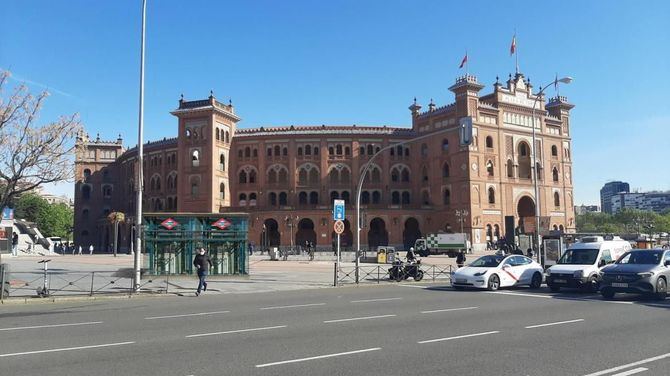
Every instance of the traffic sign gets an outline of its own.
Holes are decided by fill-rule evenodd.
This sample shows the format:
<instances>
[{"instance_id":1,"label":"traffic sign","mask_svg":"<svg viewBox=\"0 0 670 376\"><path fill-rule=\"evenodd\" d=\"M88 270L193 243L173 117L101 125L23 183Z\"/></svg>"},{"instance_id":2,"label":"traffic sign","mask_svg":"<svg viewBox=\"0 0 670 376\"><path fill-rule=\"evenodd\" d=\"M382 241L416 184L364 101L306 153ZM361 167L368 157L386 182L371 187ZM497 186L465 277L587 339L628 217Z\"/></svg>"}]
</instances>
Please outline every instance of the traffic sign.
<instances>
[{"instance_id":1,"label":"traffic sign","mask_svg":"<svg viewBox=\"0 0 670 376\"><path fill-rule=\"evenodd\" d=\"M343 221L345 218L345 201L343 200L334 200L333 219L337 221Z\"/></svg>"},{"instance_id":2,"label":"traffic sign","mask_svg":"<svg viewBox=\"0 0 670 376\"><path fill-rule=\"evenodd\" d=\"M171 230L180 224L175 220L171 218L169 218L160 223L162 224L161 225L169 230Z\"/></svg>"},{"instance_id":3,"label":"traffic sign","mask_svg":"<svg viewBox=\"0 0 670 376\"><path fill-rule=\"evenodd\" d=\"M211 225L222 230L223 230L230 226L231 224L231 222L223 218L221 218Z\"/></svg>"},{"instance_id":4,"label":"traffic sign","mask_svg":"<svg viewBox=\"0 0 670 376\"><path fill-rule=\"evenodd\" d=\"M343 233L345 228L344 222L340 220L336 220L334 224L334 230L338 235Z\"/></svg>"}]
</instances>

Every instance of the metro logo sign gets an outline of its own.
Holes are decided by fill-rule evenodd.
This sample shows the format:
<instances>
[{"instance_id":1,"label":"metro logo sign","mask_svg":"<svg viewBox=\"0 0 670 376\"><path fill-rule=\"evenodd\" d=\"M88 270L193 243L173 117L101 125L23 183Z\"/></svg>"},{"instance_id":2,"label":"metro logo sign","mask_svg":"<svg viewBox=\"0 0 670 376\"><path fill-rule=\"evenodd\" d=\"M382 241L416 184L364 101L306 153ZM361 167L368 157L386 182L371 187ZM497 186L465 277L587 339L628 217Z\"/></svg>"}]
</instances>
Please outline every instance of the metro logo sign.
<instances>
[{"instance_id":1,"label":"metro logo sign","mask_svg":"<svg viewBox=\"0 0 670 376\"><path fill-rule=\"evenodd\" d=\"M223 218L221 218L211 225L214 227L216 227L222 230L223 230L230 226L231 224L231 222Z\"/></svg>"},{"instance_id":2,"label":"metro logo sign","mask_svg":"<svg viewBox=\"0 0 670 376\"><path fill-rule=\"evenodd\" d=\"M161 222L161 226L165 227L166 229L171 230L180 224L175 220L171 218L169 218Z\"/></svg>"}]
</instances>

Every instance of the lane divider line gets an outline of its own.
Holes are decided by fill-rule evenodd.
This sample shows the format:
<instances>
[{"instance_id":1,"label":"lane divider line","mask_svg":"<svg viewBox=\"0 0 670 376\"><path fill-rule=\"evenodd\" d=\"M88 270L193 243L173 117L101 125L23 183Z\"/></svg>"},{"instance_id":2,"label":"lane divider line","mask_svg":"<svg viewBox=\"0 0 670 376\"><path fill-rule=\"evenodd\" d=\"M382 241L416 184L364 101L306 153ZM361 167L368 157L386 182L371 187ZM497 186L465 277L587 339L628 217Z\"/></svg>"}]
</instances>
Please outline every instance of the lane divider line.
<instances>
[{"instance_id":1,"label":"lane divider line","mask_svg":"<svg viewBox=\"0 0 670 376\"><path fill-rule=\"evenodd\" d=\"M552 299L555 297L553 296L546 295L542 295L523 293L504 292L498 291L486 291L484 292L489 294L504 295L517 296L530 297L541 298Z\"/></svg>"},{"instance_id":2,"label":"lane divider line","mask_svg":"<svg viewBox=\"0 0 670 376\"><path fill-rule=\"evenodd\" d=\"M188 317L197 316L214 315L219 314L230 313L230 311L215 311L211 312L206 312L198 313L184 314L174 315L160 316L146 317L143 319L147 320L151 320L164 319L173 318Z\"/></svg>"},{"instance_id":3,"label":"lane divider line","mask_svg":"<svg viewBox=\"0 0 670 376\"><path fill-rule=\"evenodd\" d=\"M366 320L381 318L394 317L398 316L394 314L388 314L386 315L371 316L361 317L341 319L327 320L322 322L325 323L330 323L345 322L349 321Z\"/></svg>"},{"instance_id":4,"label":"lane divider line","mask_svg":"<svg viewBox=\"0 0 670 376\"><path fill-rule=\"evenodd\" d=\"M54 324L34 326L16 327L0 328L0 331L10 331L17 330L32 329L45 328L66 327L70 326L91 325L104 323L101 321L97 321L95 322L90 322L72 323L58 324Z\"/></svg>"},{"instance_id":5,"label":"lane divider line","mask_svg":"<svg viewBox=\"0 0 670 376\"><path fill-rule=\"evenodd\" d=\"M185 338L191 338L208 336L228 334L259 331L277 329L282 328L286 328L286 325L279 326L263 327L235 330L218 332L209 333L195 334L185 336Z\"/></svg>"},{"instance_id":6,"label":"lane divider line","mask_svg":"<svg viewBox=\"0 0 670 376\"><path fill-rule=\"evenodd\" d=\"M599 376L618 371L628 368L634 367L659 360L670 357L670 353L666 353L661 355L645 359L635 362L604 370L589 374L583 376Z\"/></svg>"},{"instance_id":7,"label":"lane divider line","mask_svg":"<svg viewBox=\"0 0 670 376\"><path fill-rule=\"evenodd\" d=\"M310 304L288 305L286 306L278 306L264 307L259 309L262 310L270 310L279 309L292 308L305 307L318 306L322 306L326 304L327 303L312 303Z\"/></svg>"},{"instance_id":8,"label":"lane divider line","mask_svg":"<svg viewBox=\"0 0 670 376\"><path fill-rule=\"evenodd\" d=\"M382 298L374 299L358 300L350 301L350 303L363 303L372 302L385 301L400 300L404 299L401 297L396 297L392 298Z\"/></svg>"},{"instance_id":9,"label":"lane divider line","mask_svg":"<svg viewBox=\"0 0 670 376\"><path fill-rule=\"evenodd\" d=\"M442 309L433 310L421 311L422 314L426 314L444 312L450 312L455 311L470 310L477 309L480 307L464 307L460 308Z\"/></svg>"},{"instance_id":10,"label":"lane divider line","mask_svg":"<svg viewBox=\"0 0 670 376\"><path fill-rule=\"evenodd\" d=\"M525 329L530 329L544 327L558 325L573 323L579 322L583 322L585 320L583 319L573 319L575 320L571 320L556 322L542 324L527 326L526 325Z\"/></svg>"},{"instance_id":11,"label":"lane divider line","mask_svg":"<svg viewBox=\"0 0 670 376\"><path fill-rule=\"evenodd\" d=\"M434 339L421 341L417 342L418 344L422 344L438 342L447 341L458 339L474 337L488 335L500 333L499 331L491 331L489 332L477 333L465 335L450 337Z\"/></svg>"},{"instance_id":12,"label":"lane divider line","mask_svg":"<svg viewBox=\"0 0 670 376\"><path fill-rule=\"evenodd\" d=\"M261 364L254 366L257 368L261 368L292 363L304 362L305 361L315 360L329 358L348 355L356 354L375 351L381 350L380 346L375 348L371 348L346 352L330 354L310 357L290 360L274 362L272 363Z\"/></svg>"},{"instance_id":13,"label":"lane divider line","mask_svg":"<svg viewBox=\"0 0 670 376\"><path fill-rule=\"evenodd\" d=\"M638 368L620 373L614 374L610 376L627 376L642 372L646 371L649 369L642 367L640 367Z\"/></svg>"},{"instance_id":14,"label":"lane divider line","mask_svg":"<svg viewBox=\"0 0 670 376\"><path fill-rule=\"evenodd\" d=\"M97 345L83 346L64 348L50 349L46 350L30 351L4 354L0 354L0 358L4 357L8 357L26 355L45 353L56 352L79 350L97 348L117 346L127 345L136 343L133 341L127 341L129 342L124 342L105 344Z\"/></svg>"}]
</instances>

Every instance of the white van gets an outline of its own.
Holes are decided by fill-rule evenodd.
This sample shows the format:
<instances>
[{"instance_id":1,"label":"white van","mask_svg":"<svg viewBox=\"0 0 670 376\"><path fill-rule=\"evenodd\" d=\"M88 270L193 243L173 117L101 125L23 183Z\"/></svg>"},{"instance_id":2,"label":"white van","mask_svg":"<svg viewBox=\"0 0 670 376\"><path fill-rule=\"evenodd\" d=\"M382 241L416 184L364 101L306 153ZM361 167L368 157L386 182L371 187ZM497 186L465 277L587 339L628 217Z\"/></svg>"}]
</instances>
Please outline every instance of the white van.
<instances>
[{"instance_id":1,"label":"white van","mask_svg":"<svg viewBox=\"0 0 670 376\"><path fill-rule=\"evenodd\" d=\"M601 236L589 236L581 238L579 242L573 244L566 250L556 264L546 270L546 282L552 292L558 292L562 287L573 288L584 288L594 292L598 290L600 279L600 269L606 265L614 262L626 252L632 249L630 243L618 237L610 237L606 240Z\"/></svg>"}]
</instances>

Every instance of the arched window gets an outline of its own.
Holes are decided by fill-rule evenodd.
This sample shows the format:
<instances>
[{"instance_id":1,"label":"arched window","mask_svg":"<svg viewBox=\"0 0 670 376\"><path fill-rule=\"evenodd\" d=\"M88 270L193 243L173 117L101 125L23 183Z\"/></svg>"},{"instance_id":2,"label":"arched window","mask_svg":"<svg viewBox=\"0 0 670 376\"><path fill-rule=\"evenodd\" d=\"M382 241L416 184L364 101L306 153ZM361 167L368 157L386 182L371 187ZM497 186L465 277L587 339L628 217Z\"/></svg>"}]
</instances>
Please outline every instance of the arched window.
<instances>
[{"instance_id":1,"label":"arched window","mask_svg":"<svg viewBox=\"0 0 670 376\"><path fill-rule=\"evenodd\" d=\"M425 143L421 145L421 156L423 157L427 157L428 155L428 147Z\"/></svg>"},{"instance_id":2,"label":"arched window","mask_svg":"<svg viewBox=\"0 0 670 376\"><path fill-rule=\"evenodd\" d=\"M406 191L402 192L402 204L410 204L410 193Z\"/></svg>"},{"instance_id":3,"label":"arched window","mask_svg":"<svg viewBox=\"0 0 670 376\"><path fill-rule=\"evenodd\" d=\"M277 194L275 192L271 192L269 195L269 199L271 207L272 206L277 206Z\"/></svg>"},{"instance_id":4,"label":"arched window","mask_svg":"<svg viewBox=\"0 0 670 376\"><path fill-rule=\"evenodd\" d=\"M495 204L495 191L493 187L489 187L488 190L488 200L489 204Z\"/></svg>"},{"instance_id":5,"label":"arched window","mask_svg":"<svg viewBox=\"0 0 670 376\"><path fill-rule=\"evenodd\" d=\"M331 202L334 200L338 199L340 198L339 194L340 193L336 191L332 191L330 194L330 198Z\"/></svg>"},{"instance_id":6,"label":"arched window","mask_svg":"<svg viewBox=\"0 0 670 376\"><path fill-rule=\"evenodd\" d=\"M269 147L267 149L267 156L272 156L272 149L273 148ZM241 158L241 153L240 156Z\"/></svg>"},{"instance_id":7,"label":"arched window","mask_svg":"<svg viewBox=\"0 0 670 376\"><path fill-rule=\"evenodd\" d=\"M559 180L558 170L555 166L552 171L552 178L554 182L558 182Z\"/></svg>"},{"instance_id":8,"label":"arched window","mask_svg":"<svg viewBox=\"0 0 670 376\"><path fill-rule=\"evenodd\" d=\"M298 183L302 185L306 185L308 181L308 173L306 169L302 168L299 170Z\"/></svg>"},{"instance_id":9,"label":"arched window","mask_svg":"<svg viewBox=\"0 0 670 376\"><path fill-rule=\"evenodd\" d=\"M280 145L279 147L278 145L274 147L274 156L280 156L281 150Z\"/></svg>"},{"instance_id":10,"label":"arched window","mask_svg":"<svg viewBox=\"0 0 670 376\"><path fill-rule=\"evenodd\" d=\"M256 171L255 170L251 170L249 173L249 178L248 180L250 184L252 184L256 183L257 175Z\"/></svg>"},{"instance_id":11,"label":"arched window","mask_svg":"<svg viewBox=\"0 0 670 376\"><path fill-rule=\"evenodd\" d=\"M539 181L543 180L542 177L543 173L543 169L540 163L538 162L536 162L536 177Z\"/></svg>"},{"instance_id":12,"label":"arched window","mask_svg":"<svg viewBox=\"0 0 670 376\"><path fill-rule=\"evenodd\" d=\"M88 220L89 214L89 209L83 209L82 213L82 217L84 220Z\"/></svg>"},{"instance_id":13,"label":"arched window","mask_svg":"<svg viewBox=\"0 0 670 376\"><path fill-rule=\"evenodd\" d=\"M344 155L349 156L351 154L351 150L349 146L346 146L344 149Z\"/></svg>"},{"instance_id":14,"label":"arched window","mask_svg":"<svg viewBox=\"0 0 670 376\"><path fill-rule=\"evenodd\" d=\"M245 193L241 193L239 196L239 206L246 206L247 195Z\"/></svg>"},{"instance_id":15,"label":"arched window","mask_svg":"<svg viewBox=\"0 0 670 376\"><path fill-rule=\"evenodd\" d=\"M429 181L428 170L426 166L424 166L422 170L422 182L427 183Z\"/></svg>"},{"instance_id":16,"label":"arched window","mask_svg":"<svg viewBox=\"0 0 670 376\"><path fill-rule=\"evenodd\" d=\"M554 206L556 207L560 207L560 197L558 192L554 192Z\"/></svg>"},{"instance_id":17,"label":"arched window","mask_svg":"<svg viewBox=\"0 0 670 376\"><path fill-rule=\"evenodd\" d=\"M343 183L349 183L350 181L350 173L348 169L344 167L340 173L340 182Z\"/></svg>"},{"instance_id":18,"label":"arched window","mask_svg":"<svg viewBox=\"0 0 670 376\"><path fill-rule=\"evenodd\" d=\"M219 167L221 171L225 171L225 156L222 152L220 155Z\"/></svg>"},{"instance_id":19,"label":"arched window","mask_svg":"<svg viewBox=\"0 0 670 376\"><path fill-rule=\"evenodd\" d=\"M391 181L394 182L398 182L399 180L399 172L397 168L393 168L391 172Z\"/></svg>"},{"instance_id":20,"label":"arched window","mask_svg":"<svg viewBox=\"0 0 670 376\"><path fill-rule=\"evenodd\" d=\"M230 143L230 134L227 130L225 133L225 141L226 143Z\"/></svg>"},{"instance_id":21,"label":"arched window","mask_svg":"<svg viewBox=\"0 0 670 376\"><path fill-rule=\"evenodd\" d=\"M309 173L309 183L314 184L318 184L320 178L319 171L317 168L312 168Z\"/></svg>"},{"instance_id":22,"label":"arched window","mask_svg":"<svg viewBox=\"0 0 670 376\"><path fill-rule=\"evenodd\" d=\"M361 194L361 203L364 204L369 204L370 202L370 193L367 191L363 191Z\"/></svg>"},{"instance_id":23,"label":"arched window","mask_svg":"<svg viewBox=\"0 0 670 376\"><path fill-rule=\"evenodd\" d=\"M334 149L333 147L329 147L328 152L329 150L329 155L334 155Z\"/></svg>"},{"instance_id":24,"label":"arched window","mask_svg":"<svg viewBox=\"0 0 670 376\"><path fill-rule=\"evenodd\" d=\"M306 192L300 192L298 196L298 201L300 205L306 205L308 201L308 196Z\"/></svg>"},{"instance_id":25,"label":"arched window","mask_svg":"<svg viewBox=\"0 0 670 376\"><path fill-rule=\"evenodd\" d=\"M278 176L278 182L281 183L287 183L288 181L288 173L286 169L283 168L279 171Z\"/></svg>"},{"instance_id":26,"label":"arched window","mask_svg":"<svg viewBox=\"0 0 670 376\"><path fill-rule=\"evenodd\" d=\"M304 155L303 154L303 150L302 147L298 147L297 151L297 155L300 156Z\"/></svg>"},{"instance_id":27,"label":"arched window","mask_svg":"<svg viewBox=\"0 0 670 376\"><path fill-rule=\"evenodd\" d=\"M403 153L403 147L400 145L399 144L396 148L397 153L398 157L402 157Z\"/></svg>"},{"instance_id":28,"label":"arched window","mask_svg":"<svg viewBox=\"0 0 670 376\"><path fill-rule=\"evenodd\" d=\"M449 147L449 143L448 139L443 139L442 142L442 150L444 151L448 151Z\"/></svg>"},{"instance_id":29,"label":"arched window","mask_svg":"<svg viewBox=\"0 0 670 376\"><path fill-rule=\"evenodd\" d=\"M430 205L430 196L428 191L423 191L422 194L422 204L425 205Z\"/></svg>"},{"instance_id":30,"label":"arched window","mask_svg":"<svg viewBox=\"0 0 670 376\"><path fill-rule=\"evenodd\" d=\"M270 169L270 170L268 173L268 183L273 184L277 183L277 173L274 169Z\"/></svg>"},{"instance_id":31,"label":"arched window","mask_svg":"<svg viewBox=\"0 0 670 376\"><path fill-rule=\"evenodd\" d=\"M360 146L359 149L359 156L363 156L365 153L365 148L364 146Z\"/></svg>"},{"instance_id":32,"label":"arched window","mask_svg":"<svg viewBox=\"0 0 670 376\"><path fill-rule=\"evenodd\" d=\"M374 149L372 145L367 145L367 154L369 155L373 155L374 153Z\"/></svg>"},{"instance_id":33,"label":"arched window","mask_svg":"<svg viewBox=\"0 0 670 376\"><path fill-rule=\"evenodd\" d=\"M196 167L199 166L199 159L200 159L198 150L193 150L192 155L192 166Z\"/></svg>"},{"instance_id":34,"label":"arched window","mask_svg":"<svg viewBox=\"0 0 670 376\"><path fill-rule=\"evenodd\" d=\"M250 147L246 147L244 152L244 156L248 158L251 157L251 149Z\"/></svg>"},{"instance_id":35,"label":"arched window","mask_svg":"<svg viewBox=\"0 0 670 376\"><path fill-rule=\"evenodd\" d=\"M346 201L345 202L345 204L349 204L350 200L350 193L347 191L343 191L341 195L342 200Z\"/></svg>"},{"instance_id":36,"label":"arched window","mask_svg":"<svg viewBox=\"0 0 670 376\"><path fill-rule=\"evenodd\" d=\"M526 144L527 143L521 143L519 146L519 152L520 156L528 156L529 150L528 152L528 148Z\"/></svg>"},{"instance_id":37,"label":"arched window","mask_svg":"<svg viewBox=\"0 0 670 376\"><path fill-rule=\"evenodd\" d=\"M285 146L282 150L282 155L284 156L288 156L288 148L286 147Z\"/></svg>"},{"instance_id":38,"label":"arched window","mask_svg":"<svg viewBox=\"0 0 670 376\"><path fill-rule=\"evenodd\" d=\"M395 150L394 148L390 148L389 150L390 154L391 157L395 156Z\"/></svg>"},{"instance_id":39,"label":"arched window","mask_svg":"<svg viewBox=\"0 0 670 376\"><path fill-rule=\"evenodd\" d=\"M85 169L84 172L84 181L86 181L90 178L91 174L91 170L89 169Z\"/></svg>"},{"instance_id":40,"label":"arched window","mask_svg":"<svg viewBox=\"0 0 670 376\"><path fill-rule=\"evenodd\" d=\"M409 182L410 180L410 173L408 169L406 168L405 167L402 171L401 176L401 181L404 182Z\"/></svg>"},{"instance_id":41,"label":"arched window","mask_svg":"<svg viewBox=\"0 0 670 376\"><path fill-rule=\"evenodd\" d=\"M285 192L280 192L279 197L279 205L282 206L286 206L287 204L287 193Z\"/></svg>"},{"instance_id":42,"label":"arched window","mask_svg":"<svg viewBox=\"0 0 670 376\"><path fill-rule=\"evenodd\" d=\"M443 204L446 205L450 205L451 200L450 199L450 190L446 188L443 194Z\"/></svg>"},{"instance_id":43,"label":"arched window","mask_svg":"<svg viewBox=\"0 0 670 376\"><path fill-rule=\"evenodd\" d=\"M392 204L395 205L399 205L400 203L400 193L397 191L393 191L392 194Z\"/></svg>"},{"instance_id":44,"label":"arched window","mask_svg":"<svg viewBox=\"0 0 670 376\"><path fill-rule=\"evenodd\" d=\"M552 145L551 148L551 153L552 157L557 157L558 155L557 149L556 145Z\"/></svg>"},{"instance_id":45,"label":"arched window","mask_svg":"<svg viewBox=\"0 0 670 376\"><path fill-rule=\"evenodd\" d=\"M191 136L191 130L187 128L185 131L185 135L187 139L188 137L190 140Z\"/></svg>"},{"instance_id":46,"label":"arched window","mask_svg":"<svg viewBox=\"0 0 670 376\"><path fill-rule=\"evenodd\" d=\"M489 177L493 177L494 175L494 169L493 162L490 160L488 160L486 164L487 176Z\"/></svg>"},{"instance_id":47,"label":"arched window","mask_svg":"<svg viewBox=\"0 0 670 376\"><path fill-rule=\"evenodd\" d=\"M410 150L409 148L405 148L404 151L404 153L405 157L409 157L410 155Z\"/></svg>"},{"instance_id":48,"label":"arched window","mask_svg":"<svg viewBox=\"0 0 670 376\"><path fill-rule=\"evenodd\" d=\"M372 204L380 204L381 200L381 193L378 191L374 191L372 194Z\"/></svg>"},{"instance_id":49,"label":"arched window","mask_svg":"<svg viewBox=\"0 0 670 376\"><path fill-rule=\"evenodd\" d=\"M450 175L450 171L449 166L447 162L445 162L442 167L442 177L444 178L448 178Z\"/></svg>"},{"instance_id":50,"label":"arched window","mask_svg":"<svg viewBox=\"0 0 670 376\"><path fill-rule=\"evenodd\" d=\"M239 159L243 158L243 151L244 150L240 149L238 151L238 158L241 158Z\"/></svg>"},{"instance_id":51,"label":"arched window","mask_svg":"<svg viewBox=\"0 0 670 376\"><path fill-rule=\"evenodd\" d=\"M489 148L493 148L493 138L491 136L487 136L485 141L486 143L486 147Z\"/></svg>"},{"instance_id":52,"label":"arched window","mask_svg":"<svg viewBox=\"0 0 670 376\"><path fill-rule=\"evenodd\" d=\"M241 172L240 170L238 182L241 184L246 184L247 182L247 175L246 171L242 170Z\"/></svg>"},{"instance_id":53,"label":"arched window","mask_svg":"<svg viewBox=\"0 0 670 376\"><path fill-rule=\"evenodd\" d=\"M313 192L310 193L310 197L309 197L311 206L312 205L318 205L318 200L319 202L318 196L318 192L313 191Z\"/></svg>"},{"instance_id":54,"label":"arched window","mask_svg":"<svg viewBox=\"0 0 670 376\"><path fill-rule=\"evenodd\" d=\"M338 145L340 144L336 145L336 154L338 155L342 155L343 151L342 145Z\"/></svg>"},{"instance_id":55,"label":"arched window","mask_svg":"<svg viewBox=\"0 0 670 376\"><path fill-rule=\"evenodd\" d=\"M512 178L514 177L514 167L513 163L511 159L508 159L506 167L507 169L507 177Z\"/></svg>"},{"instance_id":56,"label":"arched window","mask_svg":"<svg viewBox=\"0 0 670 376\"><path fill-rule=\"evenodd\" d=\"M374 183L380 183L381 181L381 171L379 168L375 167L374 167L371 172L371 181Z\"/></svg>"},{"instance_id":57,"label":"arched window","mask_svg":"<svg viewBox=\"0 0 670 376\"><path fill-rule=\"evenodd\" d=\"M199 196L199 178L195 177L192 177L191 180L191 195L194 199L195 198Z\"/></svg>"},{"instance_id":58,"label":"arched window","mask_svg":"<svg viewBox=\"0 0 670 376\"><path fill-rule=\"evenodd\" d=\"M216 128L216 139L217 141L220 140L220 129L218 128Z\"/></svg>"},{"instance_id":59,"label":"arched window","mask_svg":"<svg viewBox=\"0 0 670 376\"><path fill-rule=\"evenodd\" d=\"M339 172L337 169L333 168L332 168L329 173L329 180L331 184L337 184L339 181Z\"/></svg>"},{"instance_id":60,"label":"arched window","mask_svg":"<svg viewBox=\"0 0 670 376\"><path fill-rule=\"evenodd\" d=\"M258 149L254 148L253 151L252 155L253 155L254 158L257 158L258 156Z\"/></svg>"},{"instance_id":61,"label":"arched window","mask_svg":"<svg viewBox=\"0 0 670 376\"><path fill-rule=\"evenodd\" d=\"M219 192L219 197L221 200L225 199L225 185L224 183L220 183Z\"/></svg>"},{"instance_id":62,"label":"arched window","mask_svg":"<svg viewBox=\"0 0 670 376\"><path fill-rule=\"evenodd\" d=\"M313 154L316 156L317 155L319 155L319 148L315 146L313 150Z\"/></svg>"},{"instance_id":63,"label":"arched window","mask_svg":"<svg viewBox=\"0 0 670 376\"><path fill-rule=\"evenodd\" d=\"M249 196L249 205L252 206L256 206L256 203L257 197L256 193L251 193Z\"/></svg>"},{"instance_id":64,"label":"arched window","mask_svg":"<svg viewBox=\"0 0 670 376\"><path fill-rule=\"evenodd\" d=\"M311 145L306 145L304 149L305 156L306 155L311 155L312 151Z\"/></svg>"}]
</instances>

